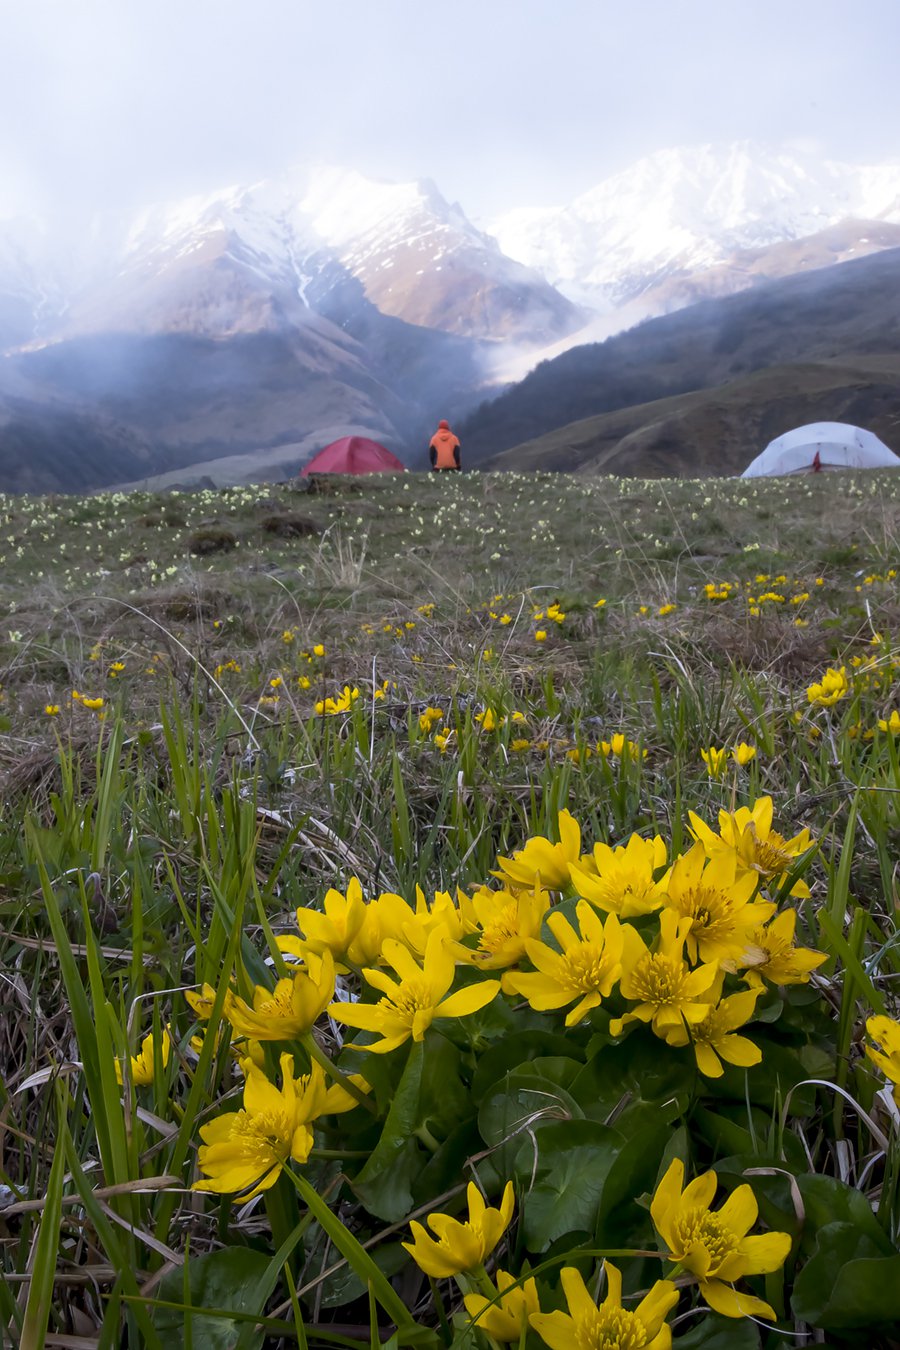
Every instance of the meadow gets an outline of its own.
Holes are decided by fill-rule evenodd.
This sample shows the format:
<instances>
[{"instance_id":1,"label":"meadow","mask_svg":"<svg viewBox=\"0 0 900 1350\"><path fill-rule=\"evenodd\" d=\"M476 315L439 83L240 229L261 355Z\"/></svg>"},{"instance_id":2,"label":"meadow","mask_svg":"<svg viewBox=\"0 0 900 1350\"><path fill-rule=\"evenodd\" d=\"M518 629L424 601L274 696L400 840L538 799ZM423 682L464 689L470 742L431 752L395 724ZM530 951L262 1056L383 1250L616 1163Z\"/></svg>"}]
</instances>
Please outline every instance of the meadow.
<instances>
[{"instance_id":1,"label":"meadow","mask_svg":"<svg viewBox=\"0 0 900 1350\"><path fill-rule=\"evenodd\" d=\"M478 473L287 484L192 493L0 499L0 1345L87 1347L549 1347L553 1350L723 1350L900 1346L900 1040L897 852L900 830L900 480L890 475L824 475L806 479L670 481Z\"/></svg>"}]
</instances>

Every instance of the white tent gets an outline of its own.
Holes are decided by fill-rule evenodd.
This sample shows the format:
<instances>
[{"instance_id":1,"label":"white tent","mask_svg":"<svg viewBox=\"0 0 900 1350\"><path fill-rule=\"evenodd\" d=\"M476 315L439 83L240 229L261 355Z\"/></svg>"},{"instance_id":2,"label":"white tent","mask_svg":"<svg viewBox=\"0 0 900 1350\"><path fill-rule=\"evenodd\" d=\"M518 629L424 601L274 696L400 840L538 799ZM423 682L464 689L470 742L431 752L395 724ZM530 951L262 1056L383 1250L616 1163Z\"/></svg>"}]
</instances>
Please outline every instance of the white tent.
<instances>
[{"instance_id":1,"label":"white tent","mask_svg":"<svg viewBox=\"0 0 900 1350\"><path fill-rule=\"evenodd\" d=\"M900 458L871 432L848 424L823 422L799 427L785 433L771 442L762 453L749 464L741 476L748 477L782 475L832 469L900 468Z\"/></svg>"}]
</instances>

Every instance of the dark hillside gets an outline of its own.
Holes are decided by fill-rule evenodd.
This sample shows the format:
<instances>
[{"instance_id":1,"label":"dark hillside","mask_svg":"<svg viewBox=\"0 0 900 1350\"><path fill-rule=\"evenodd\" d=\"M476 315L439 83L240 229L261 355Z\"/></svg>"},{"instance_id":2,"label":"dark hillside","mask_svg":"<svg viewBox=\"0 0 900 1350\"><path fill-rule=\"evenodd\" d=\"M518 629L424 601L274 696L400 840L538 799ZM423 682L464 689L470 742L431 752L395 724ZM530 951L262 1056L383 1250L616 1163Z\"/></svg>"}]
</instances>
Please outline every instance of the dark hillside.
<instances>
[{"instance_id":1,"label":"dark hillside","mask_svg":"<svg viewBox=\"0 0 900 1350\"><path fill-rule=\"evenodd\" d=\"M481 462L499 452L583 419L720 385L753 372L794 363L829 362L855 356L900 355L900 309L896 303L900 278L900 249L892 249L837 266L789 277L725 299L707 301L647 322L602 343L576 348L540 366L495 401L482 405L460 430L470 461Z\"/></svg>"}]
</instances>

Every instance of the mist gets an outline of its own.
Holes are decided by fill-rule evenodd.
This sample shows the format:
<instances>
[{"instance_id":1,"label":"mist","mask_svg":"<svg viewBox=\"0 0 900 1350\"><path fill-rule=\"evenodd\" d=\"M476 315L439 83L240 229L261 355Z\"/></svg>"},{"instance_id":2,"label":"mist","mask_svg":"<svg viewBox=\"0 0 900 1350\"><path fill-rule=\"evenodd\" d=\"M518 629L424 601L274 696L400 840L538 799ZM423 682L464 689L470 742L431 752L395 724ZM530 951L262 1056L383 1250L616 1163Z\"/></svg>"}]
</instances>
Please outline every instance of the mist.
<instances>
[{"instance_id":1,"label":"mist","mask_svg":"<svg viewBox=\"0 0 900 1350\"><path fill-rule=\"evenodd\" d=\"M57 227L84 229L97 212L134 210L150 203L266 177L292 165L328 161L392 180L431 177L476 220L515 204L549 205L564 202L644 154L669 145L740 139L803 143L826 155L858 162L895 156L900 94L894 71L900 16L895 0L861 0L852 19L838 0L738 3L688 0L677 7L655 0L628 7L599 0L575 0L552 8L541 0L459 0L450 10L401 0L334 5L283 0L160 0L149 6L115 0L7 0L0 8L4 77L0 91L0 216L37 213Z\"/></svg>"}]
</instances>

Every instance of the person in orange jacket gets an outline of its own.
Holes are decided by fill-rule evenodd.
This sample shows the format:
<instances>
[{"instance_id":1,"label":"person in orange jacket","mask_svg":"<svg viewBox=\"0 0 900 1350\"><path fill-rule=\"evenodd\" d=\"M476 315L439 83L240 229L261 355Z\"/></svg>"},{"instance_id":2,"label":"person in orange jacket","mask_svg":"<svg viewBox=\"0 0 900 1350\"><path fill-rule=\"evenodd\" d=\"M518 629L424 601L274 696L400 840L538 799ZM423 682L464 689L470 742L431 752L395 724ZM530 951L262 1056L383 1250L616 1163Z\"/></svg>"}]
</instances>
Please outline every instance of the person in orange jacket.
<instances>
[{"instance_id":1,"label":"person in orange jacket","mask_svg":"<svg viewBox=\"0 0 900 1350\"><path fill-rule=\"evenodd\" d=\"M429 452L432 471L461 471L460 452L460 443L457 437L452 433L447 420L443 419L439 423L438 429L432 438L429 447Z\"/></svg>"}]
</instances>

